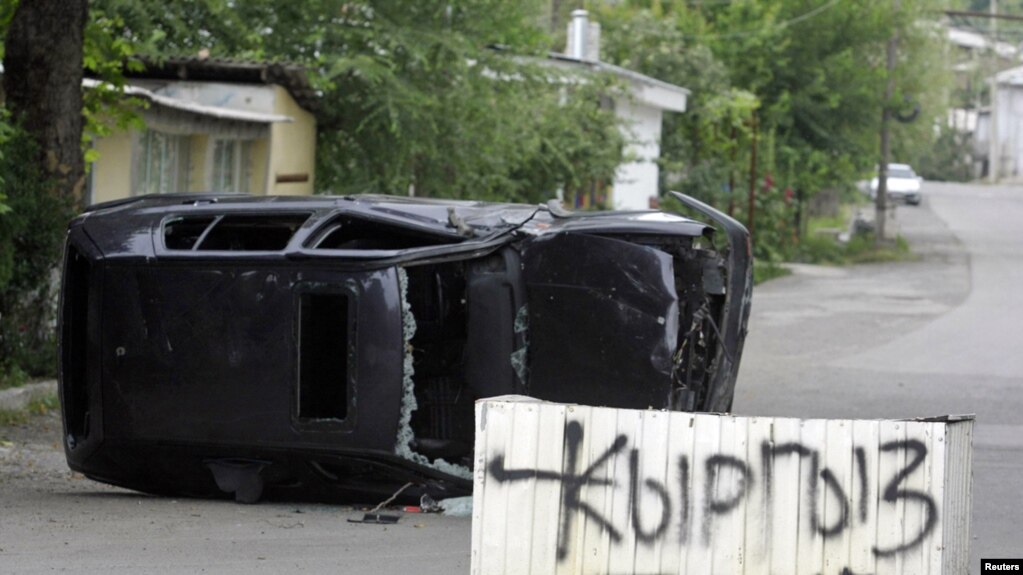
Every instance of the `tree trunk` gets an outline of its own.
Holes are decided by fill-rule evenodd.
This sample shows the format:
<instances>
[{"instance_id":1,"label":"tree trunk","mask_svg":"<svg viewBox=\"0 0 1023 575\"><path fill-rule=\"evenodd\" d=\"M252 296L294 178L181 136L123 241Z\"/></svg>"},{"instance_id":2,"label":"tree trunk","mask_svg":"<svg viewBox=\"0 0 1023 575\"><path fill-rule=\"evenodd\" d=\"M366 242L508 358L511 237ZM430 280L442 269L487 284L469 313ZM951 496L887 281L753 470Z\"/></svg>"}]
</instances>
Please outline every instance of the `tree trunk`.
<instances>
[{"instance_id":1,"label":"tree trunk","mask_svg":"<svg viewBox=\"0 0 1023 575\"><path fill-rule=\"evenodd\" d=\"M52 177L58 193L81 200L84 181L84 160L81 146L83 123L82 107L83 39L88 10L87 0L23 0L16 10L5 40L4 73L3 83L7 107L38 144L41 165L46 173Z\"/></svg>"}]
</instances>

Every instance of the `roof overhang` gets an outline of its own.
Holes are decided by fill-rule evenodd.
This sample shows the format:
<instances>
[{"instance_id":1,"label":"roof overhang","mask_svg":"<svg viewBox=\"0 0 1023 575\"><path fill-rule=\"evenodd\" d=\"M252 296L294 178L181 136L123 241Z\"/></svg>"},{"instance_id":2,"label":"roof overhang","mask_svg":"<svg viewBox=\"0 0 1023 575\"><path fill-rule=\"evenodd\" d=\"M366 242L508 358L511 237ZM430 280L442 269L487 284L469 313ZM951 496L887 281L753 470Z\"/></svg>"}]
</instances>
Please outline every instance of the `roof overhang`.
<instances>
[{"instance_id":1,"label":"roof overhang","mask_svg":"<svg viewBox=\"0 0 1023 575\"><path fill-rule=\"evenodd\" d=\"M157 105L179 111L217 119L262 124L283 123L294 122L293 118L288 116L205 105L162 95L141 87L129 85L119 88L87 77L83 82L83 87L90 88L96 88L107 87L128 96L140 98Z\"/></svg>"},{"instance_id":2,"label":"roof overhang","mask_svg":"<svg viewBox=\"0 0 1023 575\"><path fill-rule=\"evenodd\" d=\"M551 53L547 61L552 65L567 70L611 74L627 82L631 90L631 94L639 103L663 110L674 112L684 112L687 108L687 102L690 90L619 66L599 61L579 59L559 53Z\"/></svg>"},{"instance_id":3,"label":"roof overhang","mask_svg":"<svg viewBox=\"0 0 1023 575\"><path fill-rule=\"evenodd\" d=\"M1009 43L1001 41L993 41L983 35L970 31L949 27L947 30L947 38L953 44L960 47L973 50L994 50L1000 57L1009 59L1018 57L1019 51L1017 47Z\"/></svg>"},{"instance_id":4,"label":"roof overhang","mask_svg":"<svg viewBox=\"0 0 1023 575\"><path fill-rule=\"evenodd\" d=\"M141 69L125 65L124 76L129 79L172 80L188 80L200 82L219 82L224 83L278 85L286 89L300 106L308 111L316 113L321 95L310 83L306 69L301 66L285 62L250 61L197 57L173 57L156 59L142 57L135 60L141 64Z\"/></svg>"},{"instance_id":5,"label":"roof overhang","mask_svg":"<svg viewBox=\"0 0 1023 575\"><path fill-rule=\"evenodd\" d=\"M994 78L997 84L1002 85L1020 86L1023 85L1023 66L1019 66L1005 70L1004 70L996 74Z\"/></svg>"}]
</instances>

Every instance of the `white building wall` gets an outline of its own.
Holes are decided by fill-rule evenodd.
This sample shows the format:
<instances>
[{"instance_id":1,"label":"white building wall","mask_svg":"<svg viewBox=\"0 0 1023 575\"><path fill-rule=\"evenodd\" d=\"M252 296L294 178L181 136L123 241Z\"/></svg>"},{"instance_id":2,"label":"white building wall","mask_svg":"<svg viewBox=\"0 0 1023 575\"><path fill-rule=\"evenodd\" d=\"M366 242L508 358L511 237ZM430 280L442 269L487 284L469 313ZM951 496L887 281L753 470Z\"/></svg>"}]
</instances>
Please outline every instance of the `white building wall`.
<instances>
[{"instance_id":1,"label":"white building wall","mask_svg":"<svg viewBox=\"0 0 1023 575\"><path fill-rule=\"evenodd\" d=\"M613 209L644 210L650 208L650 199L658 196L659 167L656 162L660 155L661 126L663 113L661 109L653 107L628 99L616 99L615 104L616 115L625 123L623 129L629 142L626 151L626 156L630 161L621 165L616 172L613 188Z\"/></svg>"},{"instance_id":2,"label":"white building wall","mask_svg":"<svg viewBox=\"0 0 1023 575\"><path fill-rule=\"evenodd\" d=\"M1023 87L1009 84L1000 84L996 93L994 108L995 134L997 146L992 152L996 156L991 162L996 170L996 179L1000 181L1018 182L1023 180ZM990 136L986 132L977 136L987 141Z\"/></svg>"}]
</instances>

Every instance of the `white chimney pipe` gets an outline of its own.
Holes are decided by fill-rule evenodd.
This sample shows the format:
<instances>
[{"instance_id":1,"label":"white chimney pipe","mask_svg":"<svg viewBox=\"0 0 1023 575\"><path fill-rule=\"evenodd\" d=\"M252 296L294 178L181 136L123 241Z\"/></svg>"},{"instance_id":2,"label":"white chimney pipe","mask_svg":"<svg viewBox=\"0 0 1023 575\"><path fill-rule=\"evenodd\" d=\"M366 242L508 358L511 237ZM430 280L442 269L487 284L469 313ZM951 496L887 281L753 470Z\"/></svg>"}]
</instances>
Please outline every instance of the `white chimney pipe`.
<instances>
[{"instance_id":1,"label":"white chimney pipe","mask_svg":"<svg viewBox=\"0 0 1023 575\"><path fill-rule=\"evenodd\" d=\"M588 18L588 12L583 9L576 9L571 14L571 21L569 33L568 48L568 55L573 58L582 60L586 58L588 50L587 49L589 27Z\"/></svg>"}]
</instances>

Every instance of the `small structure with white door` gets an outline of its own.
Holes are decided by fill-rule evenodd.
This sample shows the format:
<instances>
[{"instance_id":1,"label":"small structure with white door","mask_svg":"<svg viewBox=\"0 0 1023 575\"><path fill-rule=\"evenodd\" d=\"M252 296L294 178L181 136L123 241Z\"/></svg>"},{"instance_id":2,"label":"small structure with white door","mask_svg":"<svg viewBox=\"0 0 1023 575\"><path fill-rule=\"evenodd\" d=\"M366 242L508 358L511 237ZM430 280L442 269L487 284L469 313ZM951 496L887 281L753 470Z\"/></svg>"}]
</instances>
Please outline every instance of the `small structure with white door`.
<instances>
[{"instance_id":1,"label":"small structure with white door","mask_svg":"<svg viewBox=\"0 0 1023 575\"><path fill-rule=\"evenodd\" d=\"M568 70L611 74L620 79L627 88L626 93L613 97L614 112L622 122L628 144L625 152L630 161L618 167L612 186L610 207L614 209L649 209L659 196L659 165L662 120L664 113L680 113L686 110L689 90L624 68L600 61L599 52L600 29L598 24L589 21L586 10L575 10L568 28L568 43L565 54L552 53L548 59L551 64Z\"/></svg>"}]
</instances>

